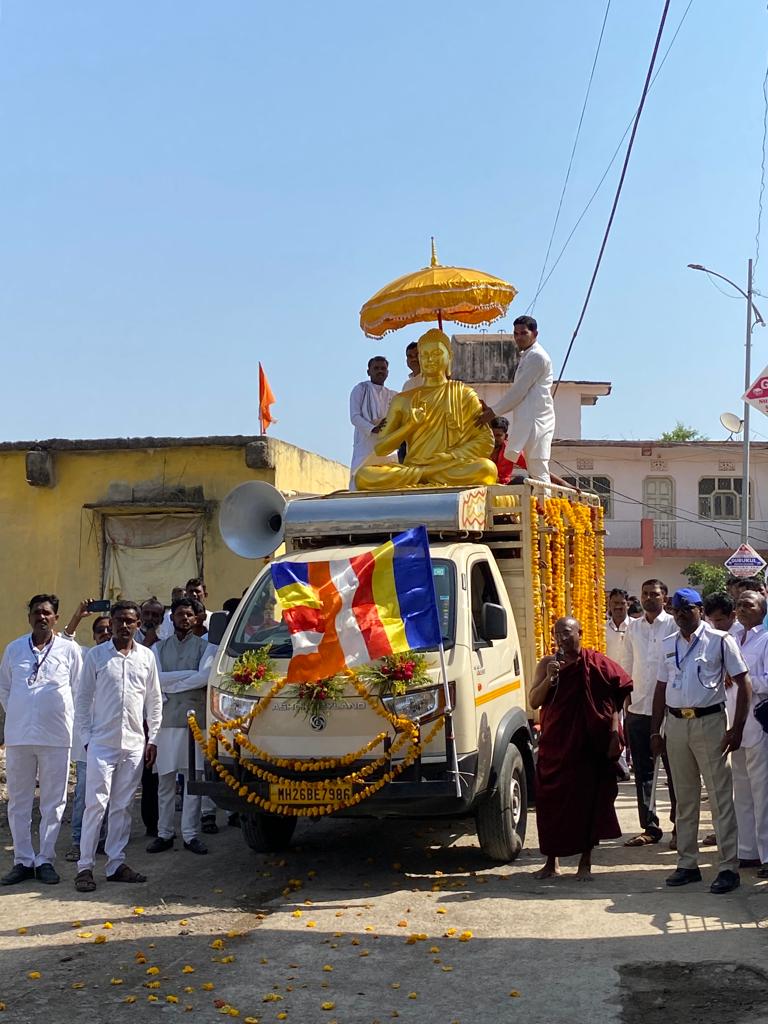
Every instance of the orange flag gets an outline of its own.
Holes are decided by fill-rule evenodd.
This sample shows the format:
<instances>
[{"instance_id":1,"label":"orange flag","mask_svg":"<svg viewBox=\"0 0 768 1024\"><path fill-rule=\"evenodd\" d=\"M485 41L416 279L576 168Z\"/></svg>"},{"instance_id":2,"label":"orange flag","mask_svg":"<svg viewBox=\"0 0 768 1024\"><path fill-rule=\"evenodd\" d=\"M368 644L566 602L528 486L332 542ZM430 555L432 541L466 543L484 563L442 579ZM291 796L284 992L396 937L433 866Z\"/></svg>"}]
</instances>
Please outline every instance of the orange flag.
<instances>
[{"instance_id":1,"label":"orange flag","mask_svg":"<svg viewBox=\"0 0 768 1024\"><path fill-rule=\"evenodd\" d=\"M277 422L271 415L270 407L276 400L263 369L262 365L259 361L259 412L260 430L262 434L265 434L267 429L272 423Z\"/></svg>"}]
</instances>

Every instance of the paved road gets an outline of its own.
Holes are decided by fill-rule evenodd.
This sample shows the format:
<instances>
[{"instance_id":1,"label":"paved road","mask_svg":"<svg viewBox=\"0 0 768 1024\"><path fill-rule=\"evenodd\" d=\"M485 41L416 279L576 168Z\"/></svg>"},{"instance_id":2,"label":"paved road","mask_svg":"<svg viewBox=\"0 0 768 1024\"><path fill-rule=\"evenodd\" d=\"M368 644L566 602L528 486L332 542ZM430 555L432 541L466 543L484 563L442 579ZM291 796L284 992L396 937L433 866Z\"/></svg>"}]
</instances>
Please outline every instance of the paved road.
<instances>
[{"instance_id":1,"label":"paved road","mask_svg":"<svg viewBox=\"0 0 768 1024\"><path fill-rule=\"evenodd\" d=\"M711 897L705 884L671 892L662 885L675 860L665 843L636 851L609 843L597 850L595 881L582 884L567 876L550 883L535 882L535 823L532 815L528 847L514 865L490 866L481 857L473 834L459 827L365 822L300 823L294 847L284 856L258 856L247 849L235 829L210 838L211 855L201 859L181 850L149 857L138 824L130 850L130 864L151 876L147 886L100 884L96 893L84 897L73 890L74 865L62 864L63 882L58 887L26 886L0 890L0 999L7 1005L0 1022L109 1022L163 1020L221 1021L232 1007L243 1021L364 1024L397 1020L405 1024L435 1024L522 1021L526 1024L634 1020L631 1010L643 1005L643 1021L674 1020L687 987L667 971L658 992L642 973L646 965L683 963L693 979L696 964L716 964L731 972L735 996L721 980L700 1016L688 1013L686 1021L760 1021L737 963L760 971L767 958L768 893L752 872L744 872L742 889L725 897ZM621 786L620 813L627 834L634 830L633 788ZM702 858L705 879L713 878L712 853ZM761 995L766 991L764 974L754 973ZM6 827L0 837L7 852L9 839Z\"/></svg>"}]
</instances>

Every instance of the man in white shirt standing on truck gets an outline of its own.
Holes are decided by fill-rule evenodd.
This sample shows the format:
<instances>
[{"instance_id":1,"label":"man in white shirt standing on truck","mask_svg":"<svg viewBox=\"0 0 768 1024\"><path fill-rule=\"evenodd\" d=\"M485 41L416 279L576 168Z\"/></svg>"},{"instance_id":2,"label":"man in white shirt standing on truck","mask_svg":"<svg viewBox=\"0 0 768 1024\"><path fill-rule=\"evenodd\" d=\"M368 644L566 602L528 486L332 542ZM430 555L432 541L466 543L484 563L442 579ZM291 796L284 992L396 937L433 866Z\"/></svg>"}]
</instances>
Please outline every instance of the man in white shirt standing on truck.
<instances>
[{"instance_id":1,"label":"man in white shirt standing on truck","mask_svg":"<svg viewBox=\"0 0 768 1024\"><path fill-rule=\"evenodd\" d=\"M513 420L507 441L506 456L512 462L519 461L520 454L524 451L530 478L550 483L549 463L555 426L554 406L551 389L553 381L552 364L550 357L537 340L538 332L537 321L532 317L523 315L514 320L514 339L521 356L510 389L495 403L495 410L486 408L480 418L481 422L488 423L499 415L513 413Z\"/></svg>"},{"instance_id":2,"label":"man in white shirt standing on truck","mask_svg":"<svg viewBox=\"0 0 768 1024\"><path fill-rule=\"evenodd\" d=\"M77 686L82 664L79 645L53 633L58 617L58 598L52 594L37 594L28 602L28 616L31 632L11 642L6 648L0 666L0 701L6 713L5 731L8 815L14 850L14 866L0 881L5 887L35 878L47 885L61 881L54 867L56 844L66 803L73 724L73 688ZM40 798L39 852L35 853L32 843L31 820L36 784L39 779Z\"/></svg>"},{"instance_id":3,"label":"man in white shirt standing on truck","mask_svg":"<svg viewBox=\"0 0 768 1024\"><path fill-rule=\"evenodd\" d=\"M374 445L386 418L390 403L396 392L384 386L389 372L388 360L383 356L374 356L368 362L367 372L369 380L358 383L352 390L350 397L350 420L355 429L351 464L350 489L354 489L354 477L357 470L369 456L376 464L396 462L396 456L374 456Z\"/></svg>"},{"instance_id":4,"label":"man in white shirt standing on truck","mask_svg":"<svg viewBox=\"0 0 768 1024\"><path fill-rule=\"evenodd\" d=\"M141 778L144 763L153 764L157 753L156 740L162 713L162 700L155 658L151 650L134 642L140 621L139 605L129 601L118 601L111 609L112 639L91 649L86 656L77 693L75 715L76 727L87 753L86 793L75 888L81 892L92 892L96 887L93 871L101 821L109 804L106 850L106 877L109 882L145 883L146 877L130 868L125 861L125 849L130 837L132 803ZM144 720L148 723L145 740Z\"/></svg>"}]
</instances>

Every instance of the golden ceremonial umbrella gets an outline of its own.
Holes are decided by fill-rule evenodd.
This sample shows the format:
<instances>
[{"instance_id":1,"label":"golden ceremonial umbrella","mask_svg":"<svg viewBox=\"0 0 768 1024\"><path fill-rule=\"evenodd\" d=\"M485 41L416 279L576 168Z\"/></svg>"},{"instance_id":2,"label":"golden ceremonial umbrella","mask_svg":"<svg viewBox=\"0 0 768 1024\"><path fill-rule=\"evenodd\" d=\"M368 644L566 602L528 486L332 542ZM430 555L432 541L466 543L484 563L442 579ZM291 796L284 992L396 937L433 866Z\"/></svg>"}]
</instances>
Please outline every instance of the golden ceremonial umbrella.
<instances>
[{"instance_id":1,"label":"golden ceremonial umbrella","mask_svg":"<svg viewBox=\"0 0 768 1024\"><path fill-rule=\"evenodd\" d=\"M365 303L360 312L360 325L367 337L377 339L396 329L417 323L437 321L441 331L445 320L465 325L490 323L505 315L517 292L513 285L501 279L474 269L442 266L438 263L434 239L430 266L396 279L380 290Z\"/></svg>"}]
</instances>

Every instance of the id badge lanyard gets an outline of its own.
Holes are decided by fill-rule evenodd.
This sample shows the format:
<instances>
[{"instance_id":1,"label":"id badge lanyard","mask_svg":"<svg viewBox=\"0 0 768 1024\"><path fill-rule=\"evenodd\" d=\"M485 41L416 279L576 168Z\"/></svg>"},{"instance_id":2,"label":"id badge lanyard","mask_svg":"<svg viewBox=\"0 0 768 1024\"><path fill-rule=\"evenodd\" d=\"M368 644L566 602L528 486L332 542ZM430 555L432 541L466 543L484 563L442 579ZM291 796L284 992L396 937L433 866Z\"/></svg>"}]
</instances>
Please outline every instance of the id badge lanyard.
<instances>
[{"instance_id":1,"label":"id badge lanyard","mask_svg":"<svg viewBox=\"0 0 768 1024\"><path fill-rule=\"evenodd\" d=\"M682 688L682 671L686 661L698 644L702 634L700 632L695 638L681 658L679 651L679 636L675 640L675 652L676 676L673 686L676 690Z\"/></svg>"},{"instance_id":2,"label":"id badge lanyard","mask_svg":"<svg viewBox=\"0 0 768 1024\"><path fill-rule=\"evenodd\" d=\"M55 638L53 636L42 652L38 652L33 643L30 635L29 640L29 646L34 658L36 662L35 667L27 679L28 686L34 686L40 671L48 656L52 648L53 644Z\"/></svg>"}]
</instances>

